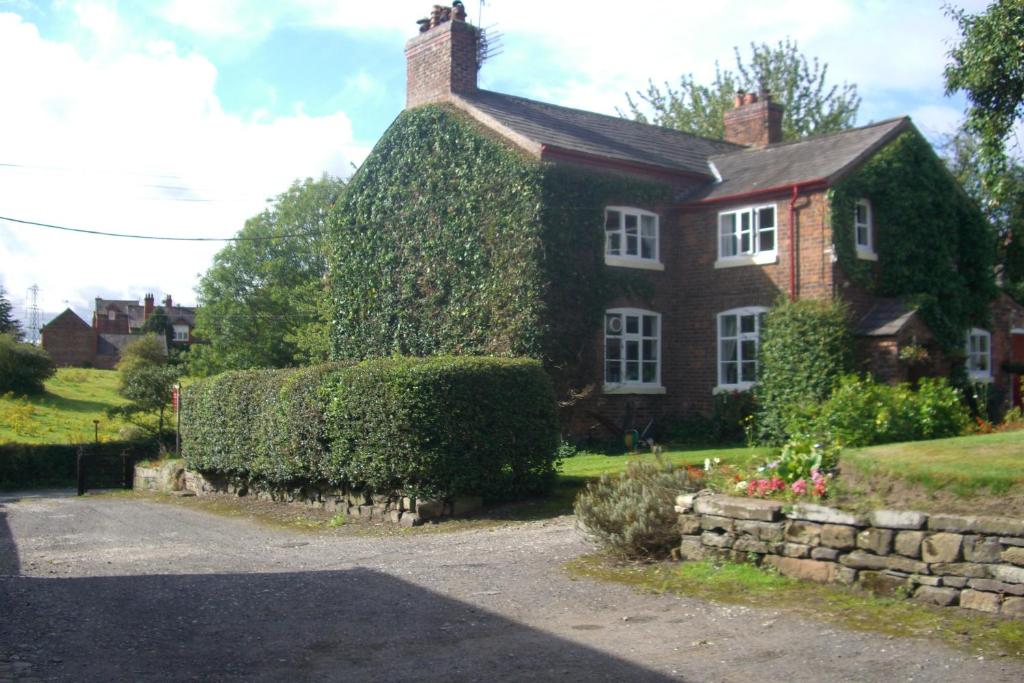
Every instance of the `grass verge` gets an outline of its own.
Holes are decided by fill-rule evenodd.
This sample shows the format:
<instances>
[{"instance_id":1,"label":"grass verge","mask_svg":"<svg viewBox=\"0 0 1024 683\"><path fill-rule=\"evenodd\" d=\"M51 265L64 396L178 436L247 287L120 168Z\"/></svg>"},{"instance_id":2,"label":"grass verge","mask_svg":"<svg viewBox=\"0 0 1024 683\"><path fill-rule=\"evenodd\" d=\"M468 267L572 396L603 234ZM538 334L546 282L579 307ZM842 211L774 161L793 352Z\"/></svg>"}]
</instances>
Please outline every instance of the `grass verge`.
<instances>
[{"instance_id":1,"label":"grass verge","mask_svg":"<svg viewBox=\"0 0 1024 683\"><path fill-rule=\"evenodd\" d=\"M934 638L954 647L984 656L1010 656L1024 658L1024 622L956 609L931 607L904 600L880 598L851 588L802 582L750 565L727 563L702 562L637 564L617 562L601 554L582 556L564 565L571 576L625 584L642 591L677 594L708 601L782 610L850 629L880 633L897 637Z\"/></svg>"}]
</instances>

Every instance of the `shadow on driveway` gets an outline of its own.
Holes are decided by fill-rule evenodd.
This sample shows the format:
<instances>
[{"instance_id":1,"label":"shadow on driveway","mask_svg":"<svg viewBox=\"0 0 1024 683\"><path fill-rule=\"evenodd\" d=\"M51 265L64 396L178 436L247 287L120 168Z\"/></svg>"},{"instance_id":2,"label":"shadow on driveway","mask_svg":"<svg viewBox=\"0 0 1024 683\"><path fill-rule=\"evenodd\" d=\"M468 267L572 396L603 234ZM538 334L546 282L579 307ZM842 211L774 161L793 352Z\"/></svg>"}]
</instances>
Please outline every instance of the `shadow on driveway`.
<instances>
[{"instance_id":1,"label":"shadow on driveway","mask_svg":"<svg viewBox=\"0 0 1024 683\"><path fill-rule=\"evenodd\" d=\"M11 578L0 583L0 642L29 649L18 654L35 663L38 677L66 680L445 680L569 680L662 681L670 678L590 648L537 630L382 573L364 569L291 573L131 576L59 579Z\"/></svg>"}]
</instances>

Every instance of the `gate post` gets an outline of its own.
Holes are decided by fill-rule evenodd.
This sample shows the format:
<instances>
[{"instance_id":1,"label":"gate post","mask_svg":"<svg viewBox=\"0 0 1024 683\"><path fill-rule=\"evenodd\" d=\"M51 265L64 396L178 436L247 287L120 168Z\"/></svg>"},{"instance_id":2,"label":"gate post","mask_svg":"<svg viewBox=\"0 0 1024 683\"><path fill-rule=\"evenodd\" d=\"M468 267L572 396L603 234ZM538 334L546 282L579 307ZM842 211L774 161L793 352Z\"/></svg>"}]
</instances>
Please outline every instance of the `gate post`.
<instances>
[{"instance_id":1,"label":"gate post","mask_svg":"<svg viewBox=\"0 0 1024 683\"><path fill-rule=\"evenodd\" d=\"M77 450L76 464L77 484L77 495L80 496L84 495L86 488L84 464L84 448L80 445Z\"/></svg>"}]
</instances>

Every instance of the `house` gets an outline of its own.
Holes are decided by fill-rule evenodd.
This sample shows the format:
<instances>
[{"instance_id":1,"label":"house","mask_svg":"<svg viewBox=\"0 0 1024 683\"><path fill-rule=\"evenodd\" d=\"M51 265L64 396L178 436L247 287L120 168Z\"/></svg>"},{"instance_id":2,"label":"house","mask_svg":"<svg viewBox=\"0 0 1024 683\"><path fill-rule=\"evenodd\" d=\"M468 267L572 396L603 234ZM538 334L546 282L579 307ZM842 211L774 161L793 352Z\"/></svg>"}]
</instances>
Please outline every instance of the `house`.
<instances>
[{"instance_id":1,"label":"house","mask_svg":"<svg viewBox=\"0 0 1024 683\"><path fill-rule=\"evenodd\" d=\"M69 308L55 318L42 328L42 344L58 366L109 368L115 367L125 346L134 338L143 332L144 325L157 309L153 295L147 293L142 304L132 300L115 300L96 298L91 326ZM171 346L186 346L192 343L192 330L195 325L195 308L174 305L171 296L166 295L163 307L172 331L170 342ZM159 337L167 345L166 337Z\"/></svg>"},{"instance_id":2,"label":"house","mask_svg":"<svg viewBox=\"0 0 1024 683\"><path fill-rule=\"evenodd\" d=\"M766 93L737 93L733 109L725 114L725 140L712 140L647 124L484 90L477 87L481 34L458 5L437 9L407 44L407 106L352 179L333 237L344 244L332 261L336 356L394 353L525 353L542 357L552 371L573 431L587 430L594 422L644 424L648 419L711 412L717 394L751 389L757 381L759 336L764 314L780 298L842 298L850 307L865 369L888 382L947 372L958 364L994 395L1020 401L1019 376L1007 371L1024 359L1024 309L1006 297L996 297L986 222L906 116L796 142L782 142L783 108Z\"/></svg>"}]
</instances>

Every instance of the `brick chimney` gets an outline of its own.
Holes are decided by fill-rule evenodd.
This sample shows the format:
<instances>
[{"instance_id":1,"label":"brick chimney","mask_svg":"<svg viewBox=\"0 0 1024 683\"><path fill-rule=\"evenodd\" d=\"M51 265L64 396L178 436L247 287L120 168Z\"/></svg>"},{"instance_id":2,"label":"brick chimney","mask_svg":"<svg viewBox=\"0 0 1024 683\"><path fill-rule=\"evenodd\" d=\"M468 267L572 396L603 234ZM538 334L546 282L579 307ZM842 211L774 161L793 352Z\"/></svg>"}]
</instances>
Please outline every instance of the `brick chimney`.
<instances>
[{"instance_id":1,"label":"brick chimney","mask_svg":"<svg viewBox=\"0 0 1024 683\"><path fill-rule=\"evenodd\" d=\"M466 15L462 2L454 2L451 8L435 5L429 18L420 20L420 34L407 42L405 51L407 62L407 108L444 100L453 94L468 94L477 91L479 29L466 22Z\"/></svg>"},{"instance_id":2,"label":"brick chimney","mask_svg":"<svg viewBox=\"0 0 1024 683\"><path fill-rule=\"evenodd\" d=\"M784 109L782 105L772 102L769 94L763 93L759 96L754 93L745 93L741 91L737 93L734 102L734 108L724 114L725 140L731 142L756 148L760 148L782 141L782 121Z\"/></svg>"},{"instance_id":3,"label":"brick chimney","mask_svg":"<svg viewBox=\"0 0 1024 683\"><path fill-rule=\"evenodd\" d=\"M144 298L144 321L149 319L154 309L154 295L151 293L147 293Z\"/></svg>"},{"instance_id":4,"label":"brick chimney","mask_svg":"<svg viewBox=\"0 0 1024 683\"><path fill-rule=\"evenodd\" d=\"M168 293L165 297L164 304L165 311L169 316L172 305L172 297Z\"/></svg>"}]
</instances>

